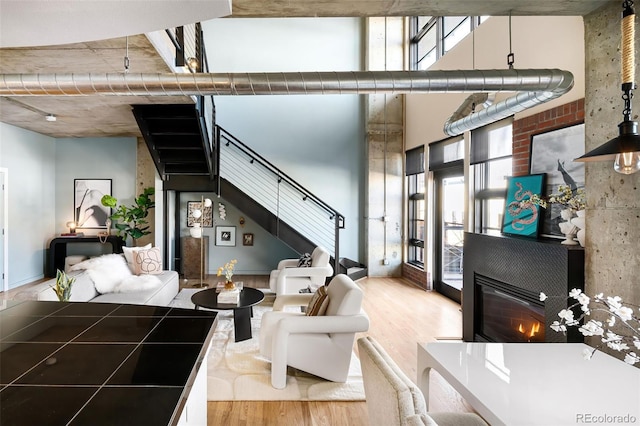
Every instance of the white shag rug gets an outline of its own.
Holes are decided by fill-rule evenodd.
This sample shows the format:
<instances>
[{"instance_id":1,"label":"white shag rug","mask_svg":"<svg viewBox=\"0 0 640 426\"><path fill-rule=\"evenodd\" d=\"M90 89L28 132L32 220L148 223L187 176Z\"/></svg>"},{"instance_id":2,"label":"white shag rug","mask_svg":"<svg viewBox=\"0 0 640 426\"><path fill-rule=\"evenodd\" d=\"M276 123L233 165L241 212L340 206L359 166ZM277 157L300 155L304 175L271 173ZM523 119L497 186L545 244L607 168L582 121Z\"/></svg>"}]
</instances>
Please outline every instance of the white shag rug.
<instances>
[{"instance_id":1,"label":"white shag rug","mask_svg":"<svg viewBox=\"0 0 640 426\"><path fill-rule=\"evenodd\" d=\"M365 396L359 360L356 355L352 354L349 376L346 383L334 383L292 368L288 368L287 387L279 391L271 386L271 363L259 354L259 331L262 313L272 310L272 300L266 300L253 308L254 315L252 319L252 339L240 342L234 342L233 319L232 311L219 311L218 322L212 341L208 357L208 382L207 386L208 400L213 401L262 401L281 400L326 401L336 400L347 401L365 401ZM190 300L192 295L201 289L183 289L169 305L173 307L188 308L194 307Z\"/></svg>"}]
</instances>

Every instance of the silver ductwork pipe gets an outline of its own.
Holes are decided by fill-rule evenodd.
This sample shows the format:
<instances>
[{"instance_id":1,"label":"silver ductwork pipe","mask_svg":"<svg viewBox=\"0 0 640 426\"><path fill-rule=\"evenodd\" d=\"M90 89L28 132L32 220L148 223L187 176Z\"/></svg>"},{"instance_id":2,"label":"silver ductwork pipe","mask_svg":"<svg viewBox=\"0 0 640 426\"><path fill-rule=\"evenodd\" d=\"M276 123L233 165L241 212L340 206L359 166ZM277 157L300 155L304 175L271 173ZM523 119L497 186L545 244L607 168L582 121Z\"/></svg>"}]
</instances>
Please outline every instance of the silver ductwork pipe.
<instances>
[{"instance_id":1,"label":"silver ductwork pipe","mask_svg":"<svg viewBox=\"0 0 640 426\"><path fill-rule=\"evenodd\" d=\"M444 130L450 134L456 134L494 121L535 105L559 97L573 87L573 77L570 72L554 69L509 70L400 71L332 72L241 73L148 74L122 73L98 74L0 74L0 96L129 96L250 95L335 94L396 94L486 92L501 92L505 91L524 92L481 111L447 124Z\"/></svg>"}]
</instances>

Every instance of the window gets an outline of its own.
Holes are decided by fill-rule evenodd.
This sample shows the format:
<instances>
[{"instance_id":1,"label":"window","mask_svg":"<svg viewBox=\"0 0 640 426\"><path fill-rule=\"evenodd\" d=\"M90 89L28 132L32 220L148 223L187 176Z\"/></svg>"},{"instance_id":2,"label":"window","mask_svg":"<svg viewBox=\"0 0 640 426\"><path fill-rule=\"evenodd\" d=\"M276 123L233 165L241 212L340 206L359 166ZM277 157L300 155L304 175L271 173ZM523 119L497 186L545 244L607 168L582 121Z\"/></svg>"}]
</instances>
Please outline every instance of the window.
<instances>
[{"instance_id":1,"label":"window","mask_svg":"<svg viewBox=\"0 0 640 426\"><path fill-rule=\"evenodd\" d=\"M412 70L426 70L433 65L436 61L457 44L467 35L488 18L487 16L477 17L462 16L456 17L443 17L420 16L410 18L410 31L409 38L410 64Z\"/></svg>"},{"instance_id":2,"label":"window","mask_svg":"<svg viewBox=\"0 0 640 426\"><path fill-rule=\"evenodd\" d=\"M512 175L512 130L511 119L508 119L471 131L471 162L475 179L474 184L475 214L475 233L500 234L505 205L506 189L506 177Z\"/></svg>"},{"instance_id":3,"label":"window","mask_svg":"<svg viewBox=\"0 0 640 426\"><path fill-rule=\"evenodd\" d=\"M420 267L424 267L424 248L425 226L425 184L424 161L424 147L420 147L406 152L406 168L408 210L408 256L407 261Z\"/></svg>"}]
</instances>

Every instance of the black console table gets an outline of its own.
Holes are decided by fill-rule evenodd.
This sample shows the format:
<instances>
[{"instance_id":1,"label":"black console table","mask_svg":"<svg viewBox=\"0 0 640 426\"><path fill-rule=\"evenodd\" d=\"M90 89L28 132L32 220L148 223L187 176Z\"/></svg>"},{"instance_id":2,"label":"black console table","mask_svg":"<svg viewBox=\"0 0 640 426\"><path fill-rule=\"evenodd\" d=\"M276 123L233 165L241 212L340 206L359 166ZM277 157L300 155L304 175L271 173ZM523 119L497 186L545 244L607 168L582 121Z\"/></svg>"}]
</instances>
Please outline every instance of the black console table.
<instances>
[{"instance_id":1,"label":"black console table","mask_svg":"<svg viewBox=\"0 0 640 426\"><path fill-rule=\"evenodd\" d=\"M74 243L103 243L98 236L84 236L82 237L57 237L51 240L49 247L48 260L46 268L46 277L56 277L56 269L64 270L65 263L65 259L67 255L67 244ZM123 253L122 247L126 244L122 238L115 236L108 236L104 243L111 245L113 253Z\"/></svg>"}]
</instances>

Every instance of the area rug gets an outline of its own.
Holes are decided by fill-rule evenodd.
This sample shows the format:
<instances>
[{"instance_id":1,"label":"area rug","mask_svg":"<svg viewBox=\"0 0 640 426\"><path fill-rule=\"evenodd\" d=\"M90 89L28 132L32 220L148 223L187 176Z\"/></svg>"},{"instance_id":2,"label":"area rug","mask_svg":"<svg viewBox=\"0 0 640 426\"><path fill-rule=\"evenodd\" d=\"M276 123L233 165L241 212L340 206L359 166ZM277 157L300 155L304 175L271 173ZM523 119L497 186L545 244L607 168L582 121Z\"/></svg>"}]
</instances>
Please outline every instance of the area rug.
<instances>
[{"instance_id":1,"label":"area rug","mask_svg":"<svg viewBox=\"0 0 640 426\"><path fill-rule=\"evenodd\" d=\"M233 316L231 311L219 311L218 323L211 344L208 357L208 382L207 386L208 400L213 401L262 401L285 400L318 401L364 401L365 396L359 360L355 354L352 355L347 383L334 383L292 368L287 370L287 387L281 390L275 389L271 386L270 362L259 354L259 337L261 316L272 309L273 297L267 297L260 305L254 307L254 315L252 319L252 338L242 342L234 342ZM200 289L183 289L172 302L171 306L185 308L194 308L189 298Z\"/></svg>"}]
</instances>

